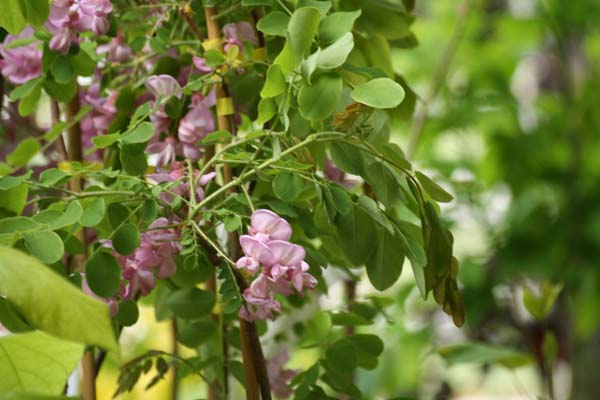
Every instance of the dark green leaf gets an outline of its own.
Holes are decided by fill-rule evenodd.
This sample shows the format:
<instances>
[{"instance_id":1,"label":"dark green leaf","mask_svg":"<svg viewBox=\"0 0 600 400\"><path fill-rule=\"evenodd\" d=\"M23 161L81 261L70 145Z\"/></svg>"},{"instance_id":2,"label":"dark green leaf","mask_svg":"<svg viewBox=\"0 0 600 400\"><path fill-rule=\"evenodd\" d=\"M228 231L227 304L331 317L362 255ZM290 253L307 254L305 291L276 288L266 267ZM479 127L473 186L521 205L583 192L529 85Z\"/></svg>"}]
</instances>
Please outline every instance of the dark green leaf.
<instances>
[{"instance_id":1,"label":"dark green leaf","mask_svg":"<svg viewBox=\"0 0 600 400\"><path fill-rule=\"evenodd\" d=\"M104 251L99 251L92 256L88 261L86 267L86 279L89 287L94 293L101 297L107 298L113 296L118 291L121 277L121 268L114 256Z\"/></svg>"},{"instance_id":2,"label":"dark green leaf","mask_svg":"<svg viewBox=\"0 0 600 400\"><path fill-rule=\"evenodd\" d=\"M112 239L113 248L119 253L123 255L130 255L139 247L140 243L140 235L138 230L135 225L130 223L126 223L116 230Z\"/></svg>"}]
</instances>

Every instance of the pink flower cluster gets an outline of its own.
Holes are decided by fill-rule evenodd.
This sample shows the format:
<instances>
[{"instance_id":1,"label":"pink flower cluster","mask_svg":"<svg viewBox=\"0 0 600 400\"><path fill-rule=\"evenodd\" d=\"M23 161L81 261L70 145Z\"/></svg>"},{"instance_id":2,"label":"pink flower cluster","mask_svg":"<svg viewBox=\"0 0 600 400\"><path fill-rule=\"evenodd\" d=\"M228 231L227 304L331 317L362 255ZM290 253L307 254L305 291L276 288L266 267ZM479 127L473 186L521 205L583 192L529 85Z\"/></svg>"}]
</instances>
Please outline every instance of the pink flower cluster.
<instances>
[{"instance_id":1,"label":"pink flower cluster","mask_svg":"<svg viewBox=\"0 0 600 400\"><path fill-rule=\"evenodd\" d=\"M103 35L109 30L109 21L108 16L113 8L110 0L53 0L48 20L45 27L54 35L50 41L49 48L63 54L67 54L70 48L72 43L78 43L78 33L83 32L91 31L96 35Z\"/></svg>"},{"instance_id":2,"label":"pink flower cluster","mask_svg":"<svg viewBox=\"0 0 600 400\"><path fill-rule=\"evenodd\" d=\"M249 235L240 236L240 242L244 255L236 263L237 267L252 275L259 274L245 291L243 295L248 305L240 310L240 316L248 320L274 318L273 312L281 312L281 305L274 297L275 293L285 296L293 295L294 289L301 294L304 288L313 289L317 283L316 279L308 273L309 266L304 260L306 253L304 247L288 242L292 234L292 229L289 223L270 210L257 210L252 214Z\"/></svg>"},{"instance_id":3,"label":"pink flower cluster","mask_svg":"<svg viewBox=\"0 0 600 400\"><path fill-rule=\"evenodd\" d=\"M102 54L106 53L107 61L118 63L126 61L131 57L132 51L125 42L122 32L119 32L116 37L113 38L106 44L97 47L97 54Z\"/></svg>"},{"instance_id":4,"label":"pink flower cluster","mask_svg":"<svg viewBox=\"0 0 600 400\"><path fill-rule=\"evenodd\" d=\"M215 124L210 108L216 104L216 98L213 91L208 96L204 96L200 93L193 94L188 113L179 121L177 138L168 135L164 140L160 140L160 133L167 133L172 122L165 110L165 105L161 104L150 118L155 127L155 135L147 150L150 154L157 154L156 165L160 166L169 165L175 161L176 156L183 156L193 161L200 159L201 153L196 143L209 133L215 131ZM154 105L159 99L163 100L173 96L181 100L182 90L176 79L168 75L155 75L149 77L146 83L146 87L154 97Z\"/></svg>"},{"instance_id":5,"label":"pink flower cluster","mask_svg":"<svg viewBox=\"0 0 600 400\"><path fill-rule=\"evenodd\" d=\"M148 230L142 235L140 245L130 256L123 256L113 250L113 254L122 268L120 289L118 294L115 298L103 299L110 306L112 316L116 315L118 309L116 299L133 300L139 295L146 296L155 288L156 278L163 279L168 278L176 272L175 256L182 250L179 243L180 233L172 228L168 228L169 222L166 218L158 218L149 226ZM111 240L101 240L102 244L108 248L113 248ZM86 282L83 287L84 291L91 293Z\"/></svg>"},{"instance_id":6,"label":"pink flower cluster","mask_svg":"<svg viewBox=\"0 0 600 400\"><path fill-rule=\"evenodd\" d=\"M286 369L285 365L289 360L290 357L288 349L284 349L272 358L268 359L266 364L271 389L277 398L287 398L293 393L289 385L290 381L302 370L296 370Z\"/></svg>"},{"instance_id":7,"label":"pink flower cluster","mask_svg":"<svg viewBox=\"0 0 600 400\"><path fill-rule=\"evenodd\" d=\"M23 84L30 80L41 76L42 70L42 53L39 42L35 42L14 48L5 48L15 40L31 38L34 32L32 28L27 27L18 36L7 35L4 41L0 46L0 71L5 78L12 84Z\"/></svg>"}]
</instances>

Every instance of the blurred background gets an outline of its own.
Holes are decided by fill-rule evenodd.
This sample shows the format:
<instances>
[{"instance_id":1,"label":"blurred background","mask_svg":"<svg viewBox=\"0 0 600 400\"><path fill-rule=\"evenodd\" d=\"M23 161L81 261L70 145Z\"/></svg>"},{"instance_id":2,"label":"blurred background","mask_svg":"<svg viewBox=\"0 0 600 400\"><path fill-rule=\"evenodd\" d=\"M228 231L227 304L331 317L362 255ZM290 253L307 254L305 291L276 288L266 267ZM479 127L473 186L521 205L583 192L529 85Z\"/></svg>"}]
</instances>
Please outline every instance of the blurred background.
<instances>
[{"instance_id":1,"label":"blurred background","mask_svg":"<svg viewBox=\"0 0 600 400\"><path fill-rule=\"evenodd\" d=\"M357 327L357 331L378 331L387 345L377 370L357 373L357 383L371 399L411 398L426 399L528 399L548 398L585 400L600 399L600 382L595 375L600 362L600 119L600 0L488 0L454 1L416 1L414 37L404 40L406 49L394 50L394 70L412 86L404 108L393 122L394 140L403 147L418 168L428 172L455 196L455 201L446 206L443 215L454 234L467 319L464 329L457 329L433 302L420 300L409 265L405 266L402 280L385 294L393 300L375 326ZM125 330L122 339L125 360L152 348L170 349L170 323L156 323L149 307L138 324ZM341 271L326 275L332 291L311 309L333 310L342 306L344 293ZM115 389L119 363L111 358L100 375L100 398L110 398ZM313 340L328 332L330 322L315 313L301 336L311 335ZM121 399L166 398L169 385L159 384L146 393L140 383L135 391ZM319 357L310 349L296 351L290 363L291 368L304 368ZM196 399L203 392L198 379L190 377L182 382L182 398ZM278 320L274 335L298 329L293 320ZM368 298L372 290L366 280L357 287L357 298ZM272 338L265 338L267 353L271 352Z\"/></svg>"}]
</instances>

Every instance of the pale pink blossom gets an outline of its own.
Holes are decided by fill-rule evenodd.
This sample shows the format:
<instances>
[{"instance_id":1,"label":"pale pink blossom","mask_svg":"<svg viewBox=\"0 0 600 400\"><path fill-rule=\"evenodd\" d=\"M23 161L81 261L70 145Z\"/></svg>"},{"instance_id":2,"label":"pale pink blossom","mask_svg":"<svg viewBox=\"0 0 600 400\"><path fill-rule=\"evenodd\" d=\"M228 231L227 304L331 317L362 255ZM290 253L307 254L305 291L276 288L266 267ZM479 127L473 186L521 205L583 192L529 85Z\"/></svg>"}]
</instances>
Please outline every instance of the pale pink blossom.
<instances>
[{"instance_id":1,"label":"pale pink blossom","mask_svg":"<svg viewBox=\"0 0 600 400\"><path fill-rule=\"evenodd\" d=\"M258 240L265 242L272 240L279 240L286 241L290 239L292 234L292 230L291 227L287 221L271 211L262 209L263 210L258 210L252 214L251 223L250 234Z\"/></svg>"},{"instance_id":2,"label":"pale pink blossom","mask_svg":"<svg viewBox=\"0 0 600 400\"><path fill-rule=\"evenodd\" d=\"M119 32L111 41L104 45L98 46L97 50L97 54L102 54L106 53L107 60L111 62L118 62L120 63L128 60L131 56L132 52L125 42L122 32Z\"/></svg>"},{"instance_id":3,"label":"pale pink blossom","mask_svg":"<svg viewBox=\"0 0 600 400\"><path fill-rule=\"evenodd\" d=\"M196 69L202 74L208 74L212 72L213 72L213 68L207 65L206 62L205 58L197 57L199 56L194 56L193 59L193 64Z\"/></svg>"},{"instance_id":4,"label":"pale pink blossom","mask_svg":"<svg viewBox=\"0 0 600 400\"><path fill-rule=\"evenodd\" d=\"M266 365L271 389L277 398L287 398L291 396L292 390L289 385L292 379L302 371L296 370L286 369L285 365L290 359L289 353L287 349L284 349L275 356L271 358L267 359Z\"/></svg>"},{"instance_id":5,"label":"pale pink blossom","mask_svg":"<svg viewBox=\"0 0 600 400\"><path fill-rule=\"evenodd\" d=\"M16 39L24 39L32 37L34 32L32 28L27 27L17 36L7 35L0 47L0 71L5 78L11 83L19 85L25 83L30 80L41 76L42 70L42 52L39 42L34 42L30 44L13 48L5 48Z\"/></svg>"},{"instance_id":6,"label":"pale pink blossom","mask_svg":"<svg viewBox=\"0 0 600 400\"><path fill-rule=\"evenodd\" d=\"M234 46L242 47L244 42L247 42L253 45L257 45L258 43L256 35L254 29L250 23L246 21L235 23L231 23L224 25L223 30L223 36L225 40L225 45L224 47L225 51L228 51L230 47Z\"/></svg>"}]
</instances>

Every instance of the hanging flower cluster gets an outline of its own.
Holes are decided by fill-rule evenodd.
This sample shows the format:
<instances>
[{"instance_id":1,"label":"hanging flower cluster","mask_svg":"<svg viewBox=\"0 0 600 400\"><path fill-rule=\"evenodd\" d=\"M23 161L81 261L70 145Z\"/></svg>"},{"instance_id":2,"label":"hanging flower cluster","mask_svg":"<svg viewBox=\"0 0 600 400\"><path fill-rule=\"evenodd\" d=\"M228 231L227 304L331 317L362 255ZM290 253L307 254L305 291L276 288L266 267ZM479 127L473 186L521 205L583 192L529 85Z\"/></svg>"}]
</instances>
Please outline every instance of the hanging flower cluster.
<instances>
[{"instance_id":1,"label":"hanging flower cluster","mask_svg":"<svg viewBox=\"0 0 600 400\"><path fill-rule=\"evenodd\" d=\"M25 45L13 48L6 47L15 40L32 38L34 33L33 28L27 27L18 35L7 35L4 41L0 46L0 72L10 83L18 85L23 84L30 80L41 76L42 70L42 52L39 42L35 42Z\"/></svg>"},{"instance_id":2,"label":"hanging flower cluster","mask_svg":"<svg viewBox=\"0 0 600 400\"><path fill-rule=\"evenodd\" d=\"M243 294L248 306L240 309L240 316L248 320L274 318L273 312L281 312L281 305L274 297L275 293L285 296L293 295L294 289L301 294L304 288L313 289L318 281L308 273L309 266L304 260L306 253L304 247L288 242L292 234L292 229L289 223L270 210L257 210L252 214L249 235L240 236L240 242L244 255L236 263L237 267L252 275L259 274Z\"/></svg>"},{"instance_id":3,"label":"hanging flower cluster","mask_svg":"<svg viewBox=\"0 0 600 400\"><path fill-rule=\"evenodd\" d=\"M171 224L167 218L158 218L149 226L148 231L141 235L140 245L130 256L119 255L113 248L112 240L101 240L104 247L112 249L113 254L122 268L120 289L117 297L124 300L131 300L136 299L138 295L146 296L155 288L156 278L163 279L168 278L176 272L175 256L182 250L179 243L180 233L177 229L167 227ZM113 306L116 299L104 299L111 307L111 313L117 313Z\"/></svg>"},{"instance_id":4,"label":"hanging flower cluster","mask_svg":"<svg viewBox=\"0 0 600 400\"><path fill-rule=\"evenodd\" d=\"M300 370L285 369L285 364L289 361L290 357L289 351L286 347L273 357L266 360L266 364L270 385L271 383L271 389L277 398L289 398L293 393L289 385L291 380L302 371Z\"/></svg>"},{"instance_id":5,"label":"hanging flower cluster","mask_svg":"<svg viewBox=\"0 0 600 400\"><path fill-rule=\"evenodd\" d=\"M176 156L183 156L193 161L198 160L202 154L198 147L197 142L215 130L214 116L209 109L216 104L216 98L213 91L207 97L198 92L193 95L188 113L179 121L177 138L168 134L171 121L166 112L165 104L163 102L150 117L155 129L155 135L146 150L151 154L156 154L156 166L162 166L169 165L175 161ZM148 78L146 86L154 98L153 102L154 106L159 99L163 100L174 96L180 100L182 96L182 90L178 81L170 75L155 75ZM167 133L166 137L161 139L161 133Z\"/></svg>"},{"instance_id":6,"label":"hanging flower cluster","mask_svg":"<svg viewBox=\"0 0 600 400\"><path fill-rule=\"evenodd\" d=\"M157 169L156 173L148 175L149 180L156 183L160 183L173 182L173 185L168 187L168 191L164 191L159 194L159 199L166 204L172 204L177 195L188 199L190 195L190 186L187 169L183 163L173 162L169 171ZM195 187L196 201L200 201L204 199L204 191L203 187L207 185L217 175L214 171L200 176L198 170L193 169L194 178L196 183Z\"/></svg>"},{"instance_id":7,"label":"hanging flower cluster","mask_svg":"<svg viewBox=\"0 0 600 400\"><path fill-rule=\"evenodd\" d=\"M78 34L82 32L92 31L95 35L102 35L107 33L109 28L109 21L108 16L113 8L110 0L54 0L52 3L46 27L53 35L49 45L50 49L66 55L73 43L78 43L79 39Z\"/></svg>"}]
</instances>

